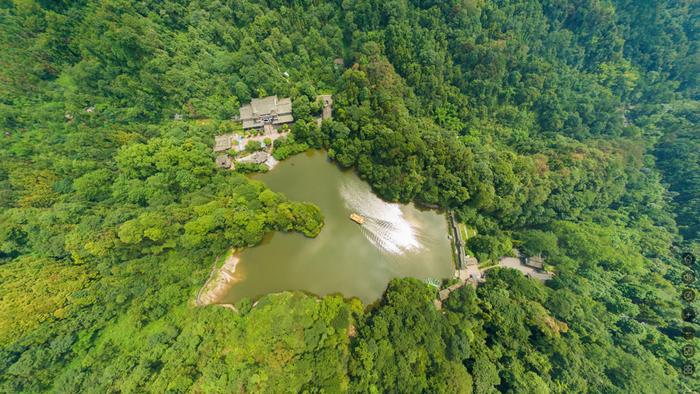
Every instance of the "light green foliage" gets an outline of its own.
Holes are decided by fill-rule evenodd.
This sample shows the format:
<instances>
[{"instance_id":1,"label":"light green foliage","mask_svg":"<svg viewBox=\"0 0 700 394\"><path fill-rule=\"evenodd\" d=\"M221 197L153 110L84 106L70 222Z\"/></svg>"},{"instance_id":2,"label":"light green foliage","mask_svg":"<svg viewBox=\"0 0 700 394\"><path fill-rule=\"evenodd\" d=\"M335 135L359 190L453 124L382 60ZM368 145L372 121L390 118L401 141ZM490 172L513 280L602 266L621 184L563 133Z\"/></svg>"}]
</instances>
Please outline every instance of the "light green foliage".
<instances>
[{"instance_id":1,"label":"light green foliage","mask_svg":"<svg viewBox=\"0 0 700 394\"><path fill-rule=\"evenodd\" d=\"M249 152L254 152L259 151L263 149L263 147L260 141L252 140L250 140L246 142L245 150Z\"/></svg>"},{"instance_id":2,"label":"light green foliage","mask_svg":"<svg viewBox=\"0 0 700 394\"><path fill-rule=\"evenodd\" d=\"M678 250L690 249L699 254L698 97L696 2L610 1L426 1L260 2L87 0L79 1L2 1L0 12L0 392L270 392L653 393L698 392L698 379L680 377L677 369L686 361L677 351L680 319ZM494 268L478 290L466 285L452 293L439 312L433 307L434 289L415 279L394 279L380 302L365 310L359 301L285 293L239 302L240 315L226 308L194 308L191 303L216 259L232 247L254 246L270 231L298 231L310 237L320 232L324 217L315 205L290 201L235 171L216 170L211 145L215 134L243 131L229 120L243 103L270 94L293 98L295 123L290 133L272 143L278 160L311 148L324 148L341 167L355 169L383 198L447 207L478 233L466 246L482 260L495 260L515 246L528 254L542 254L557 276L543 285L512 270ZM333 93L333 119L318 125L320 91ZM237 172L260 171L260 166L236 165Z\"/></svg>"},{"instance_id":3,"label":"light green foliage","mask_svg":"<svg viewBox=\"0 0 700 394\"><path fill-rule=\"evenodd\" d=\"M118 199L132 203L155 205L166 204L172 202L181 194L193 191L202 186L209 180L214 168L211 154L209 148L200 142L192 139L183 140L165 139L154 138L146 144L135 143L121 148L115 157L119 173L115 185L113 194Z\"/></svg>"},{"instance_id":4,"label":"light green foliage","mask_svg":"<svg viewBox=\"0 0 700 394\"><path fill-rule=\"evenodd\" d=\"M25 257L6 264L0 272L0 289L3 295L0 305L0 346L4 347L11 343L21 336L28 335L41 327L42 323L53 322L70 317L72 312L77 311L81 306L74 294L90 286L90 276L84 267L67 264L48 259Z\"/></svg>"},{"instance_id":5,"label":"light green foliage","mask_svg":"<svg viewBox=\"0 0 700 394\"><path fill-rule=\"evenodd\" d=\"M111 193L111 187L112 175L109 170L101 169L86 174L75 180L73 184L76 194L90 201L99 201L109 197Z\"/></svg>"}]
</instances>

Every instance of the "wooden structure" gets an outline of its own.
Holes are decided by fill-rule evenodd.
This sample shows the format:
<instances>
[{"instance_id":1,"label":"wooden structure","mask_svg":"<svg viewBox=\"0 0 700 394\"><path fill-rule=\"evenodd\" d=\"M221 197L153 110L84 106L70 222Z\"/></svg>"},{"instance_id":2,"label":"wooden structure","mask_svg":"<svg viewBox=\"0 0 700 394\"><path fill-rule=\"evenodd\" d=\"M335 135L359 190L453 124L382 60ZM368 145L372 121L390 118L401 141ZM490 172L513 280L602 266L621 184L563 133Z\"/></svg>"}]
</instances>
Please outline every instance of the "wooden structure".
<instances>
[{"instance_id":1,"label":"wooden structure","mask_svg":"<svg viewBox=\"0 0 700 394\"><path fill-rule=\"evenodd\" d=\"M362 216L356 213L352 213L350 216L350 219L357 223L361 225L364 224L365 220L366 219Z\"/></svg>"},{"instance_id":2,"label":"wooden structure","mask_svg":"<svg viewBox=\"0 0 700 394\"><path fill-rule=\"evenodd\" d=\"M322 101L323 108L322 111L321 119L323 120L327 120L332 119L332 108L333 100L331 95L321 95L317 97Z\"/></svg>"},{"instance_id":3,"label":"wooden structure","mask_svg":"<svg viewBox=\"0 0 700 394\"><path fill-rule=\"evenodd\" d=\"M260 164L264 163L268 160L269 156L268 152L258 151L242 158L237 159L237 162L243 163Z\"/></svg>"},{"instance_id":4,"label":"wooden structure","mask_svg":"<svg viewBox=\"0 0 700 394\"><path fill-rule=\"evenodd\" d=\"M544 270L544 259L540 256L533 256L531 257L525 258L525 260L524 264L527 266L540 270Z\"/></svg>"},{"instance_id":5,"label":"wooden structure","mask_svg":"<svg viewBox=\"0 0 700 394\"><path fill-rule=\"evenodd\" d=\"M239 110L242 126L244 130L251 129L261 129L267 124L275 126L293 122L291 98L279 98L276 96L267 96L269 97L251 99L251 103L241 106Z\"/></svg>"},{"instance_id":6,"label":"wooden structure","mask_svg":"<svg viewBox=\"0 0 700 394\"><path fill-rule=\"evenodd\" d=\"M216 165L222 168L229 169L231 168L233 163L229 155L225 154L221 154L216 157Z\"/></svg>"},{"instance_id":7,"label":"wooden structure","mask_svg":"<svg viewBox=\"0 0 700 394\"><path fill-rule=\"evenodd\" d=\"M220 135L215 137L214 152L223 152L228 150L232 148L233 144L234 136L233 134L226 134Z\"/></svg>"}]
</instances>

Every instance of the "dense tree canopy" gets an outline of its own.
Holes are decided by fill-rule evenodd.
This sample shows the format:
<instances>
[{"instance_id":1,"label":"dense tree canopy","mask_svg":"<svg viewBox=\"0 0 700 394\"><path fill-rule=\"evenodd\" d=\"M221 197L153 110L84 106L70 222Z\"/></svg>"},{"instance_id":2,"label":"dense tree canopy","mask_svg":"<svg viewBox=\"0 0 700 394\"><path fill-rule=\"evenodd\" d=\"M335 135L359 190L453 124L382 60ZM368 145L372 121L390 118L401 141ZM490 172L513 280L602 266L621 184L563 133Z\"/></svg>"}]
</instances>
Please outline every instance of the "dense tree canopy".
<instances>
[{"instance_id":1,"label":"dense tree canopy","mask_svg":"<svg viewBox=\"0 0 700 394\"><path fill-rule=\"evenodd\" d=\"M254 392L667 393L700 391L698 376L682 376L680 276L685 269L677 259L683 250L700 254L700 172L698 3L690 1L575 0L391 1L119 0L83 1L3 0L0 11L0 392ZM381 300L366 308L359 301L286 292L240 302L237 310L192 305L215 259L232 247L251 247L271 231L298 231L311 238L321 232L323 213L312 204L293 201L238 173L261 170L259 166L240 166L237 173L214 167L213 136L230 131L240 103L271 94L292 97L296 122L285 138L275 141L274 157L281 160L312 147L325 149L340 167L354 168L382 198L450 209L478 233L465 246L483 261L496 259L514 248L545 257L557 276L543 285L514 271L494 268L483 285L455 290L437 311L434 288L410 278L392 280ZM316 123L321 108L317 94L333 93L333 120Z\"/></svg>"}]
</instances>

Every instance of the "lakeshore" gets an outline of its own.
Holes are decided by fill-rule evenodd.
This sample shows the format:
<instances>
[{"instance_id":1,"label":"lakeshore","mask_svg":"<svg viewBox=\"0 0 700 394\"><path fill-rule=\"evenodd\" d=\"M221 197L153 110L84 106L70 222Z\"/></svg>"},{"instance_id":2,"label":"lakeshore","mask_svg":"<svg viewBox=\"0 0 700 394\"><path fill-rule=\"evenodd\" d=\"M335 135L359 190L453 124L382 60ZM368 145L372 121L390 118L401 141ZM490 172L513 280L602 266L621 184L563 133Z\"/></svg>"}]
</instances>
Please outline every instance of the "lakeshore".
<instances>
[{"instance_id":1,"label":"lakeshore","mask_svg":"<svg viewBox=\"0 0 700 394\"><path fill-rule=\"evenodd\" d=\"M217 259L211 271L207 280L198 293L195 300L195 306L204 306L214 304L218 304L218 300L228 291L229 287L235 285L236 282L241 279L240 276L236 276L236 268L240 260L236 250L232 248L224 258L223 263L219 268Z\"/></svg>"},{"instance_id":2,"label":"lakeshore","mask_svg":"<svg viewBox=\"0 0 700 394\"><path fill-rule=\"evenodd\" d=\"M371 191L370 186L351 171L344 171L328 160L326 152L311 150L280 162L275 170L264 174L254 174L252 178L263 182L274 191L283 193L291 200L312 202L320 207L325 217L324 228L316 238L311 239L297 233L274 232L267 235L260 245L238 251L235 269L211 279L207 285L209 297L202 296L202 301L212 304L235 304L244 297L255 301L264 295L285 291L301 291L321 296L339 293L348 298L357 297L367 305L379 299L391 278L410 277L422 279L450 277L454 271L445 215L434 210L420 209L413 204L390 203L382 200ZM366 219L361 226L350 219L351 212L359 214ZM223 279L229 276L233 278L228 284Z\"/></svg>"}]
</instances>

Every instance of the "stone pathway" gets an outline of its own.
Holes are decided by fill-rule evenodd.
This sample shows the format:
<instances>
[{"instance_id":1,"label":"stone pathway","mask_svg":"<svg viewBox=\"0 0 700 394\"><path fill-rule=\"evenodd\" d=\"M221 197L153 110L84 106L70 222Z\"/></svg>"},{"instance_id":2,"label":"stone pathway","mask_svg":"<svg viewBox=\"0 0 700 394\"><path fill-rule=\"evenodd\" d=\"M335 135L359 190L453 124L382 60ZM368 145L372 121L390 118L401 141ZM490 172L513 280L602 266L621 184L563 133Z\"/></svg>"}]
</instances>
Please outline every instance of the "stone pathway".
<instances>
[{"instance_id":1,"label":"stone pathway","mask_svg":"<svg viewBox=\"0 0 700 394\"><path fill-rule=\"evenodd\" d=\"M438 294L438 299L433 301L437 310L441 309L442 303L449 297L450 293L462 287L466 284L470 283L475 286L485 281L484 273L493 268L498 267L515 269L522 272L526 276L543 282L552 278L553 274L548 272L542 271L526 265L518 258L512 257L502 257L496 265L490 266L482 269L476 264L467 265L466 267L455 271L454 277L458 279L459 283L453 285L445 289L440 290Z\"/></svg>"},{"instance_id":2,"label":"stone pathway","mask_svg":"<svg viewBox=\"0 0 700 394\"><path fill-rule=\"evenodd\" d=\"M510 268L515 269L521 271L524 275L537 280L543 281L543 282L552 278L553 274L544 271L538 270L532 267L523 264L519 258L511 257L503 257L499 262L498 266L506 268Z\"/></svg>"},{"instance_id":3,"label":"stone pathway","mask_svg":"<svg viewBox=\"0 0 700 394\"><path fill-rule=\"evenodd\" d=\"M244 137L239 141L239 145L234 147L238 151L244 150L246 145L248 141L254 141L263 142L266 138L270 138L271 142L281 137L286 136L290 132L283 133L278 130L271 131L272 132L257 136L250 137L246 138Z\"/></svg>"}]
</instances>

